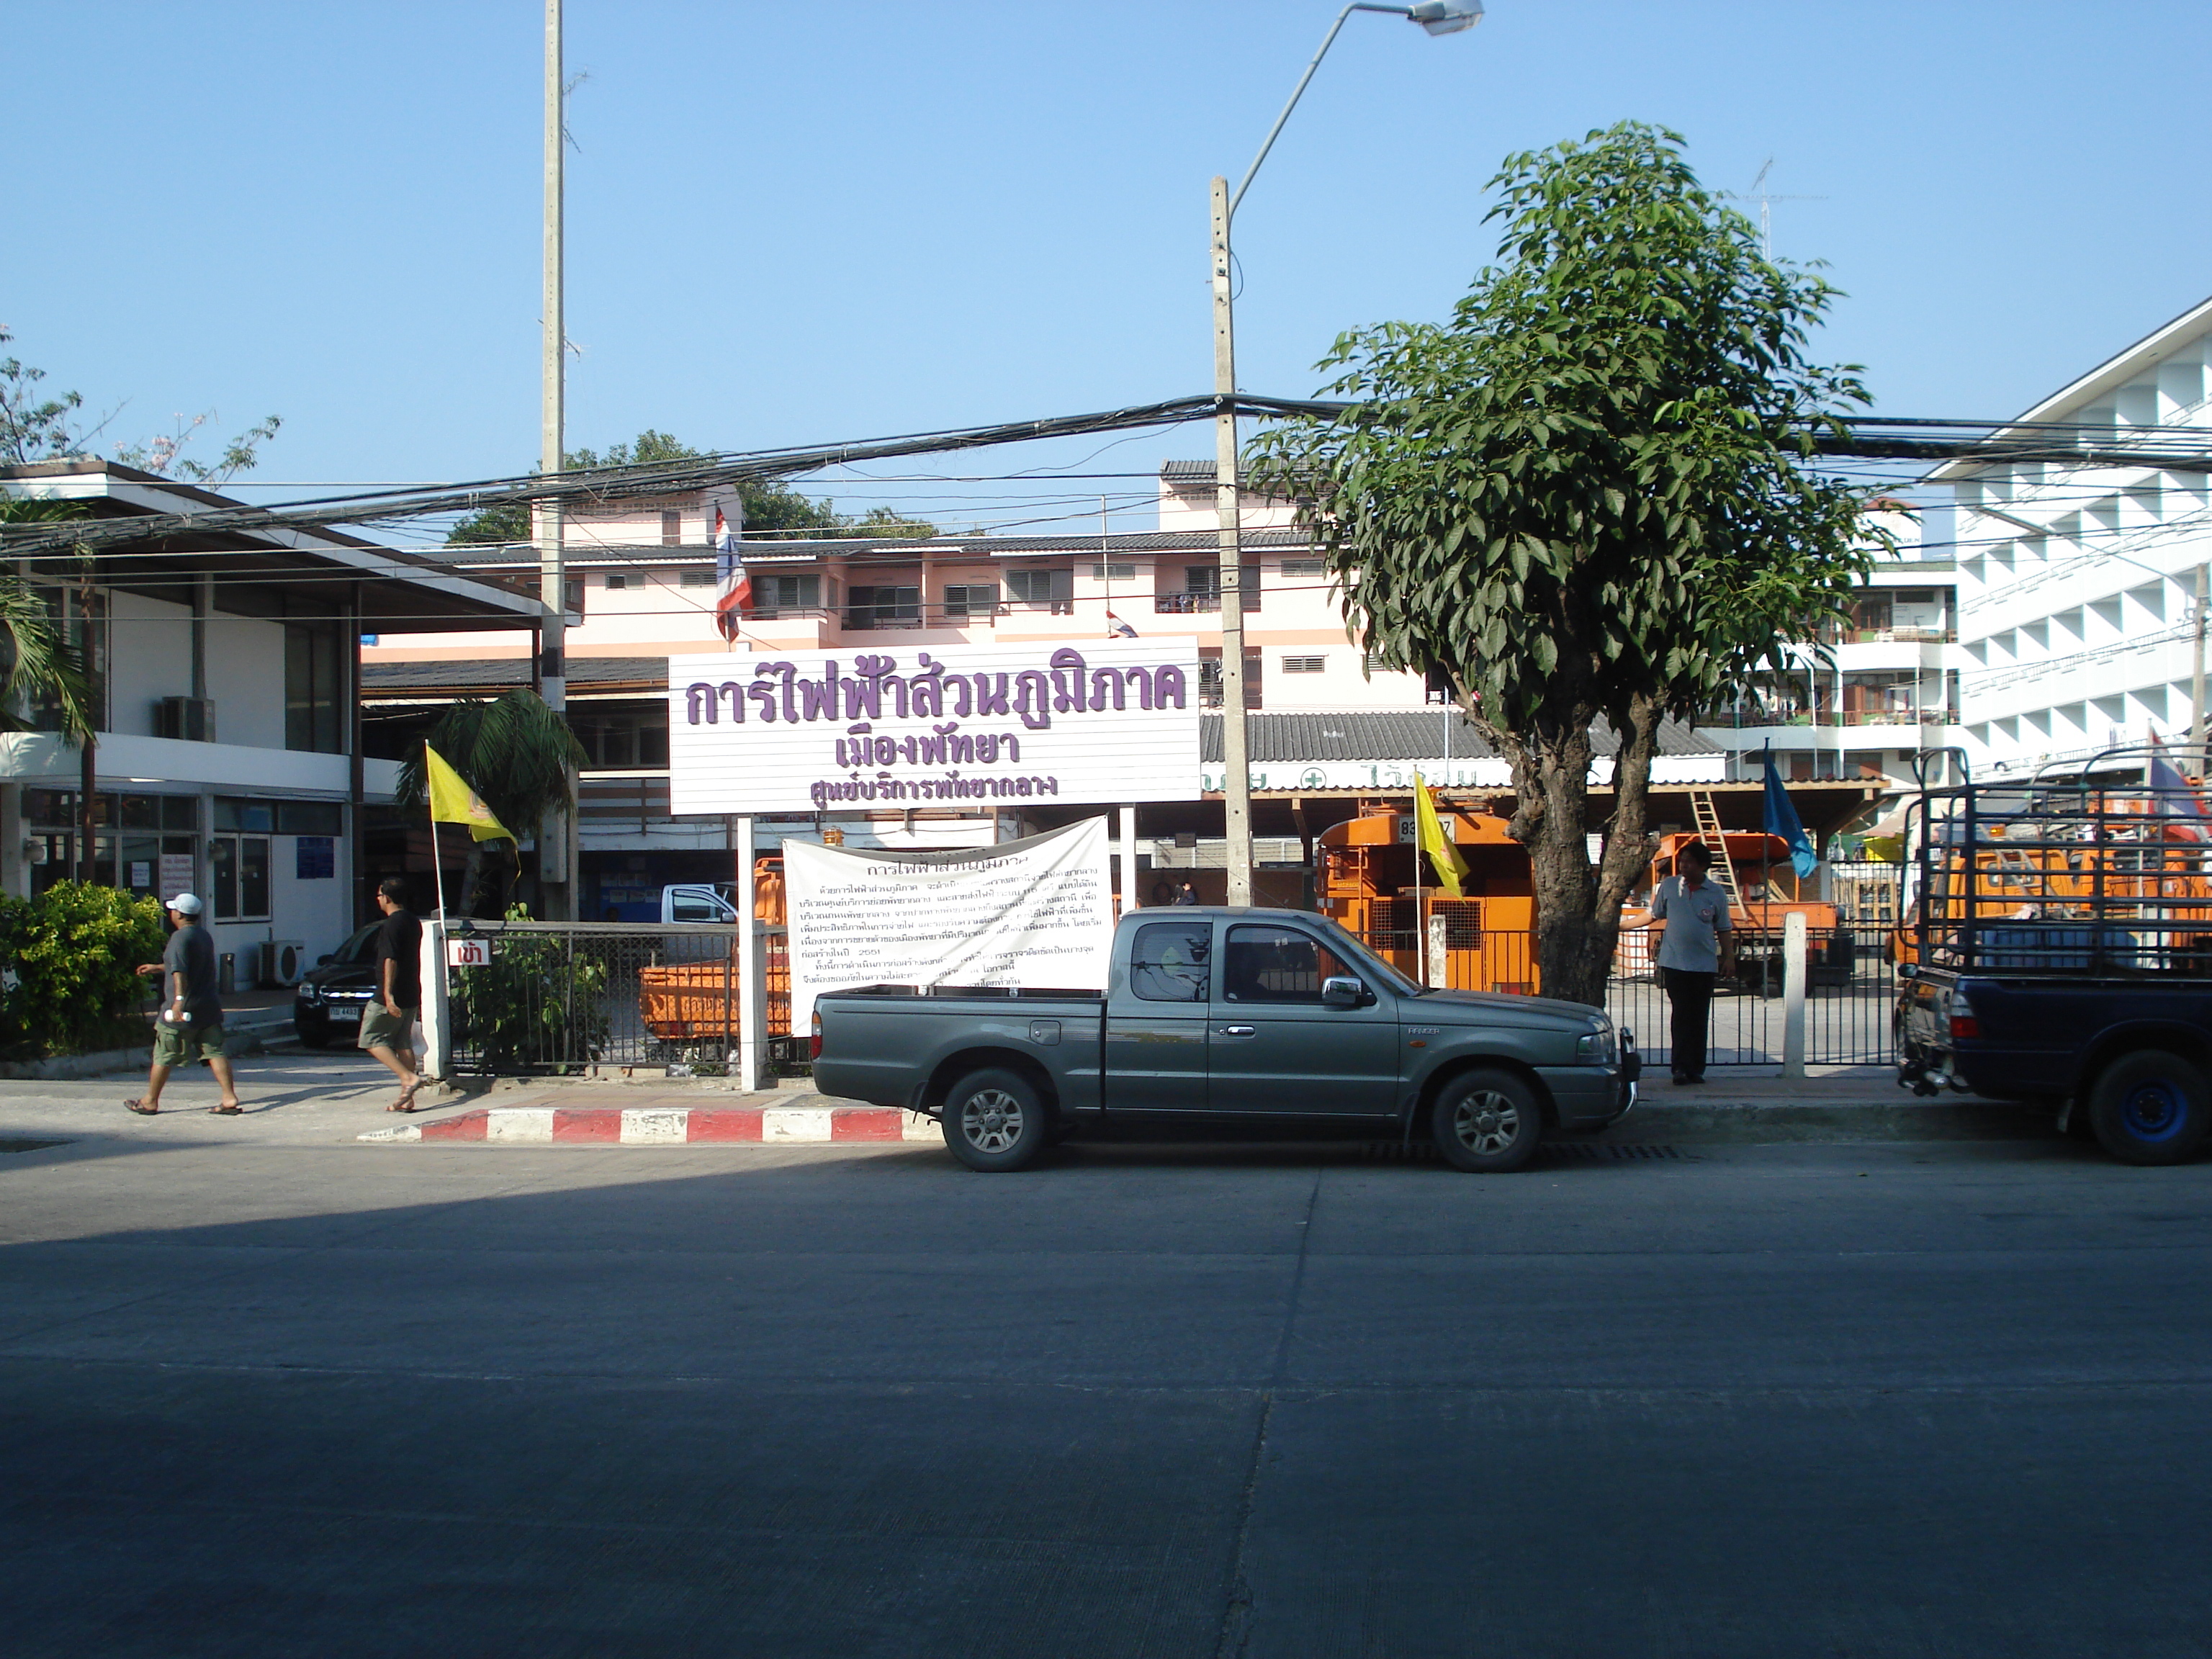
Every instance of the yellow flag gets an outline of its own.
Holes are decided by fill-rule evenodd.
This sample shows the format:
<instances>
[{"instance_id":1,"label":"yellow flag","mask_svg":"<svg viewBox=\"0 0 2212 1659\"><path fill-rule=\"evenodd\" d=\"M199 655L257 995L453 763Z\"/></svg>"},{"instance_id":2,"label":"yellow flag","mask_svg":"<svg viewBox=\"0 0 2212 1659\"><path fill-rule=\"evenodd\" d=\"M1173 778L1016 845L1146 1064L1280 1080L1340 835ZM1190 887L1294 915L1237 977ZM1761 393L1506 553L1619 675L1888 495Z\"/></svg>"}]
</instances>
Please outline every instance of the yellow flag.
<instances>
[{"instance_id":1,"label":"yellow flag","mask_svg":"<svg viewBox=\"0 0 2212 1659\"><path fill-rule=\"evenodd\" d=\"M425 744L426 770L432 822L450 822L466 825L475 840L517 839L500 821L478 795L461 778L451 765Z\"/></svg>"},{"instance_id":2,"label":"yellow flag","mask_svg":"<svg viewBox=\"0 0 2212 1659\"><path fill-rule=\"evenodd\" d=\"M1461 881L1469 872L1465 860L1445 834L1431 792L1416 771L1414 790L1419 850L1428 856L1436 872L1438 888L1449 897L1462 897Z\"/></svg>"}]
</instances>

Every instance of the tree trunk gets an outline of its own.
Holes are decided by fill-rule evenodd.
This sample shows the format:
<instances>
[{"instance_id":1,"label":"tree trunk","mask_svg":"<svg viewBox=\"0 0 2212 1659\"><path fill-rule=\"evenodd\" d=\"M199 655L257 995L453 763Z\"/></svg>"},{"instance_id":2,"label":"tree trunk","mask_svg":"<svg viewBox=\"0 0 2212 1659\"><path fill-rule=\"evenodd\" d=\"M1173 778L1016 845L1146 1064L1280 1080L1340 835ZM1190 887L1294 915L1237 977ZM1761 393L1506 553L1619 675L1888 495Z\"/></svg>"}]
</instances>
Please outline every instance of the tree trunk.
<instances>
[{"instance_id":1,"label":"tree trunk","mask_svg":"<svg viewBox=\"0 0 2212 1659\"><path fill-rule=\"evenodd\" d=\"M1614 760L1614 804L1604 856L1595 866L1589 856L1589 774L1593 754L1587 714L1572 710L1540 732L1517 735L1492 732L1513 764L1517 806L1510 832L1527 848L1531 860L1535 916L1534 952L1543 996L1603 1007L1620 927L1620 908L1649 860L1646 822L1650 773L1661 719L1657 706L1640 702L1612 717L1620 745Z\"/></svg>"},{"instance_id":2,"label":"tree trunk","mask_svg":"<svg viewBox=\"0 0 2212 1659\"><path fill-rule=\"evenodd\" d=\"M80 849L78 879L89 885L95 880L96 765L96 740L89 730L82 736L78 819Z\"/></svg>"}]
</instances>

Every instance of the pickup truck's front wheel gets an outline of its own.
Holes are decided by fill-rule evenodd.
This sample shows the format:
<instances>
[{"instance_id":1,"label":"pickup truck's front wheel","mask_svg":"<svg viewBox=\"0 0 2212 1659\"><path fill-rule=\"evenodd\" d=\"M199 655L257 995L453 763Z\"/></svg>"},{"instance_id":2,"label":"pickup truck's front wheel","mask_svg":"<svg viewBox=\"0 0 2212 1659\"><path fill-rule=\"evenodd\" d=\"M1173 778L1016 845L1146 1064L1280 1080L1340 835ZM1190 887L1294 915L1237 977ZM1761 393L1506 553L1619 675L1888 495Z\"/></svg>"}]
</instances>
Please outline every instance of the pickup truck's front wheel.
<instances>
[{"instance_id":1,"label":"pickup truck's front wheel","mask_svg":"<svg viewBox=\"0 0 2212 1659\"><path fill-rule=\"evenodd\" d=\"M2118 1160L2136 1165L2160 1165L2183 1163L2197 1152L2212 1126L2212 1104L2203 1073L2188 1060L2167 1051L2141 1050L2116 1058L2096 1079L2088 1093L2089 1120L2098 1141Z\"/></svg>"},{"instance_id":2,"label":"pickup truck's front wheel","mask_svg":"<svg viewBox=\"0 0 2212 1659\"><path fill-rule=\"evenodd\" d=\"M1030 1164L1046 1146L1050 1134L1047 1115L1034 1085L1017 1071L988 1067L964 1076L949 1091L941 1110L941 1125L946 1146L955 1158L973 1170L992 1172L1017 1170Z\"/></svg>"},{"instance_id":3,"label":"pickup truck's front wheel","mask_svg":"<svg viewBox=\"0 0 2212 1659\"><path fill-rule=\"evenodd\" d=\"M1506 1173L1522 1169L1534 1158L1541 1136L1541 1109L1534 1092L1522 1079L1505 1071L1477 1069L1448 1081L1436 1101L1432 1119L1435 1138L1445 1158L1459 1170L1472 1172Z\"/></svg>"}]
</instances>

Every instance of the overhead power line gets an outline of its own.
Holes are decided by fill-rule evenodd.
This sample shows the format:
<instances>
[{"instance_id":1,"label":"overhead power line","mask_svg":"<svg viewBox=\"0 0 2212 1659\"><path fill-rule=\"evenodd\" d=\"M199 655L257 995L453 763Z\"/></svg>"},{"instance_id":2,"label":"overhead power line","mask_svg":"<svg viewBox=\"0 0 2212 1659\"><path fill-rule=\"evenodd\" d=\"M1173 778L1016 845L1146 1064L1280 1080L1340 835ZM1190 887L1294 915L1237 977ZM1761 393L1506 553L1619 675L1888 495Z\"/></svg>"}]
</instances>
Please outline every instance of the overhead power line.
<instances>
[{"instance_id":1,"label":"overhead power line","mask_svg":"<svg viewBox=\"0 0 2212 1659\"><path fill-rule=\"evenodd\" d=\"M837 465L1122 430L1171 426L1216 416L1221 399L1205 394L1088 414L912 434L874 440L709 455L663 462L361 492L276 505L210 507L195 511L0 526L0 543L10 556L32 556L67 548L92 550L173 537L313 531L539 502L605 502L696 492L753 481L786 478ZM2130 427L2124 434L2112 425L1835 416L1807 430L1812 453L1828 457L1993 464L2053 462L2070 465L2212 473L2212 436L2197 428ZM1237 395L1231 400L1237 414L1264 419L1313 418L1333 421L1353 406L1346 402Z\"/></svg>"}]
</instances>

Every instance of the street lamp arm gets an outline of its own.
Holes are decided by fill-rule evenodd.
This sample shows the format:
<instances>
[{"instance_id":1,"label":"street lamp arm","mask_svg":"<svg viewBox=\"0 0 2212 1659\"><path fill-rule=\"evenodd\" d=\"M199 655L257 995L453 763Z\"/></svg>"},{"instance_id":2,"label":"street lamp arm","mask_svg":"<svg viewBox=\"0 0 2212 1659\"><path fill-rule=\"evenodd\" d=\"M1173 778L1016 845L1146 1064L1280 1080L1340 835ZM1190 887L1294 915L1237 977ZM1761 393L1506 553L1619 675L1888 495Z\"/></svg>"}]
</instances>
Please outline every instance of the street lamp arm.
<instances>
[{"instance_id":1,"label":"street lamp arm","mask_svg":"<svg viewBox=\"0 0 2212 1659\"><path fill-rule=\"evenodd\" d=\"M1355 0L1340 12L1306 68L1274 124L1271 127L1230 201L1228 211L1231 222L1239 204L1348 17L1355 11L1377 13L1407 18L1436 33L1441 27L1462 27L1480 17L1482 8L1474 3L1451 8L1437 4L1395 5L1368 3L1364 0Z\"/></svg>"}]
</instances>

